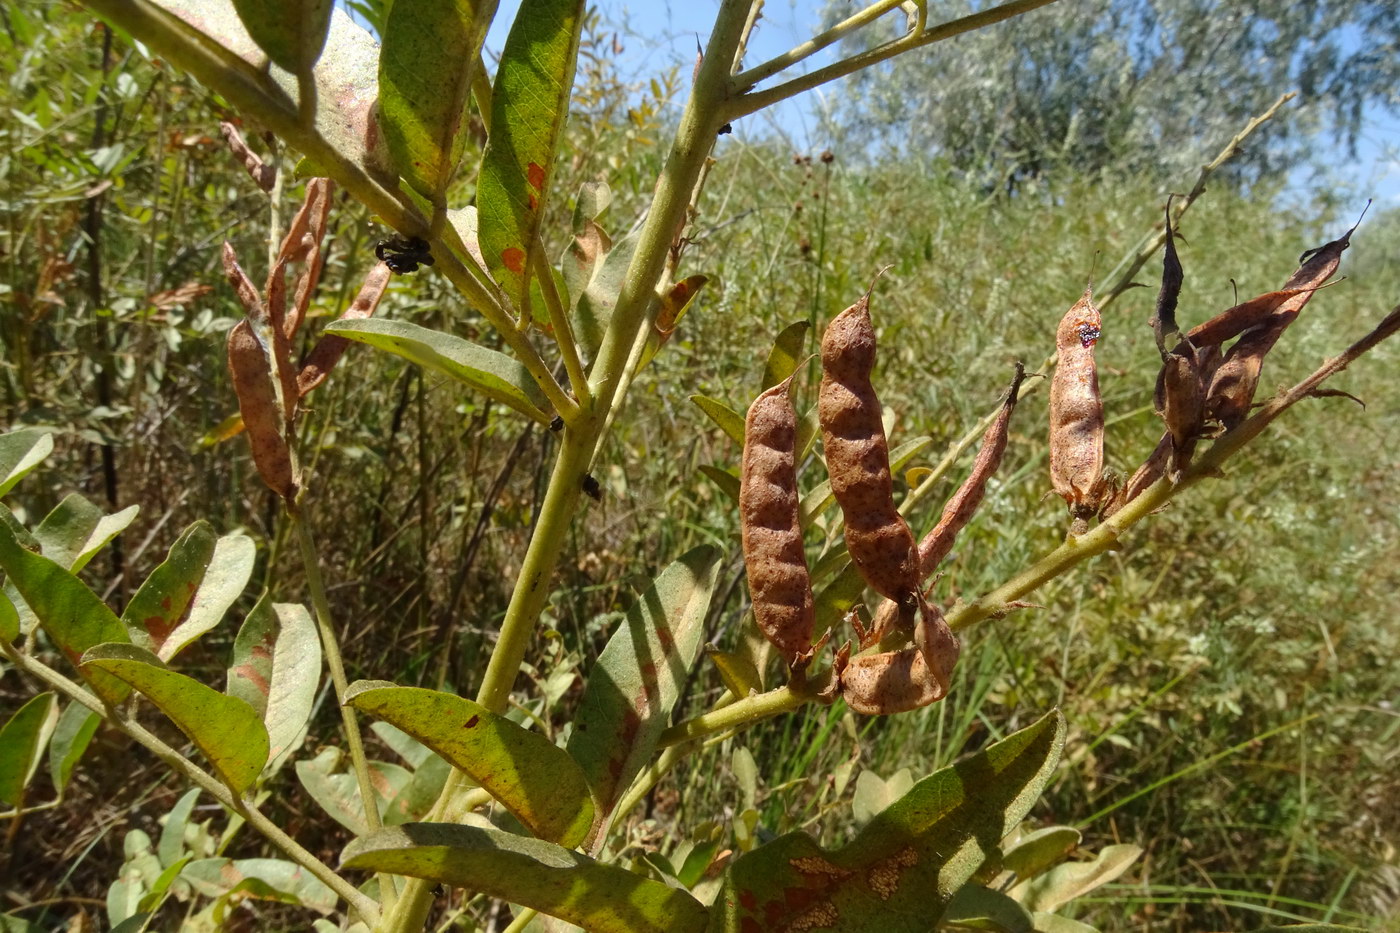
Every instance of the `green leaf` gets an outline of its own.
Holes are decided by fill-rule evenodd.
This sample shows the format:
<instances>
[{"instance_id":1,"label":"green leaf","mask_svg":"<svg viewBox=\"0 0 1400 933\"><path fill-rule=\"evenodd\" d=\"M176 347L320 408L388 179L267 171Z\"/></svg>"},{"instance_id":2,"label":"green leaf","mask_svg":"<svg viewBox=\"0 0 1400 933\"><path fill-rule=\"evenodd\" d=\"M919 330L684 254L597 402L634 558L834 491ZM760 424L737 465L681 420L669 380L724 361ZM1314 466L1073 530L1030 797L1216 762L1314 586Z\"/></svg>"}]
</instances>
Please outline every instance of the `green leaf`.
<instances>
[{"instance_id":1,"label":"green leaf","mask_svg":"<svg viewBox=\"0 0 1400 933\"><path fill-rule=\"evenodd\" d=\"M583 21L584 0L523 0L505 43L493 88L489 140L478 177L477 202L480 213L480 243L489 271L514 303L521 306L527 277L535 249L548 194L560 135L568 112Z\"/></svg>"},{"instance_id":2,"label":"green leaf","mask_svg":"<svg viewBox=\"0 0 1400 933\"><path fill-rule=\"evenodd\" d=\"M151 650L167 662L201 635L215 628L229 608L241 595L251 576L256 556L256 549L251 538L240 534L217 537L207 522L199 521L190 526L172 546L165 561L153 571L129 603L123 617L135 643Z\"/></svg>"},{"instance_id":3,"label":"green leaf","mask_svg":"<svg viewBox=\"0 0 1400 933\"><path fill-rule=\"evenodd\" d=\"M226 692L248 703L262 719L269 736L269 773L277 770L302 743L314 704L321 673L322 653L320 640L313 621L305 608L296 604L273 604L265 593L249 614L235 639Z\"/></svg>"},{"instance_id":4,"label":"green leaf","mask_svg":"<svg viewBox=\"0 0 1400 933\"><path fill-rule=\"evenodd\" d=\"M1054 864L1064 859L1081 841L1081 834L1073 828L1064 826L1050 826L1027 834L1007 850L1003 858L1002 867L1016 874L1018 881L1024 881L1039 874Z\"/></svg>"},{"instance_id":5,"label":"green leaf","mask_svg":"<svg viewBox=\"0 0 1400 933\"><path fill-rule=\"evenodd\" d=\"M380 123L395 166L408 185L437 205L454 176L466 145L471 84L480 63L481 46L497 5L493 0L419 0L392 5L386 20L378 69Z\"/></svg>"},{"instance_id":6,"label":"green leaf","mask_svg":"<svg viewBox=\"0 0 1400 933\"><path fill-rule=\"evenodd\" d=\"M767 360L762 379L762 391L766 390L788 378L798 366L810 326L810 321L802 320L793 323L784 328L777 337Z\"/></svg>"},{"instance_id":7,"label":"green leaf","mask_svg":"<svg viewBox=\"0 0 1400 933\"><path fill-rule=\"evenodd\" d=\"M225 695L189 677L166 668L154 654L130 644L106 644L87 650L82 659L83 670L95 668L110 674L133 687L149 698L207 757L224 782L238 795L250 787L266 763L268 755L268 732L254 709L243 700Z\"/></svg>"},{"instance_id":8,"label":"green leaf","mask_svg":"<svg viewBox=\"0 0 1400 933\"><path fill-rule=\"evenodd\" d=\"M133 521L139 511L139 506L131 506L109 516L78 494L70 494L49 513L35 530L34 537L41 545L43 554L65 569L78 573L95 554Z\"/></svg>"},{"instance_id":9,"label":"green leaf","mask_svg":"<svg viewBox=\"0 0 1400 933\"><path fill-rule=\"evenodd\" d=\"M655 309L652 319L652 330L649 334L642 354L636 368L639 373L653 360L663 346L671 337L709 279L706 275L696 274L675 283L663 293L658 293L654 301Z\"/></svg>"},{"instance_id":10,"label":"green leaf","mask_svg":"<svg viewBox=\"0 0 1400 933\"><path fill-rule=\"evenodd\" d=\"M572 240L560 258L559 265L569 299L569 310L574 310L600 263L612 249L612 241L596 220L610 204L612 197L609 187L602 180L582 183L578 194L571 224Z\"/></svg>"},{"instance_id":11,"label":"green leaf","mask_svg":"<svg viewBox=\"0 0 1400 933\"><path fill-rule=\"evenodd\" d=\"M34 429L20 429L0 436L0 496L5 495L26 475L48 456L54 447L51 433Z\"/></svg>"},{"instance_id":12,"label":"green leaf","mask_svg":"<svg viewBox=\"0 0 1400 933\"><path fill-rule=\"evenodd\" d=\"M1045 912L1033 912L1032 919L1034 924L1033 929L1038 933L1099 933L1096 927L1068 918Z\"/></svg>"},{"instance_id":13,"label":"green leaf","mask_svg":"<svg viewBox=\"0 0 1400 933\"><path fill-rule=\"evenodd\" d=\"M168 869L179 862L186 854L185 831L195 803L201 791L196 787L189 790L179 798L167 815L156 850L160 863Z\"/></svg>"},{"instance_id":14,"label":"green leaf","mask_svg":"<svg viewBox=\"0 0 1400 933\"><path fill-rule=\"evenodd\" d=\"M738 505L740 491L740 478L730 471L714 465L702 464L698 468L701 473L712 481L729 500Z\"/></svg>"},{"instance_id":15,"label":"green leaf","mask_svg":"<svg viewBox=\"0 0 1400 933\"><path fill-rule=\"evenodd\" d=\"M1017 883L1008 893L1032 911L1050 912L1078 897L1114 880L1129 868L1142 854L1143 850L1135 845L1121 844L1106 847L1091 862L1070 862L1059 865L1042 874Z\"/></svg>"},{"instance_id":16,"label":"green leaf","mask_svg":"<svg viewBox=\"0 0 1400 933\"><path fill-rule=\"evenodd\" d=\"M615 631L591 672L567 748L582 768L592 790L595 807L595 821L590 839L601 840L618 800L652 755L687 675L699 657L705 622L719 570L720 553L712 547L697 547L666 568L628 610L624 623Z\"/></svg>"},{"instance_id":17,"label":"green leaf","mask_svg":"<svg viewBox=\"0 0 1400 933\"><path fill-rule=\"evenodd\" d=\"M791 833L736 859L727 870L724 887L712 910L711 933L729 933L766 928L766 918L776 912L797 929L803 923L831 931L865 931L878 928L882 933L927 933L932 922L1005 835L1025 816L1047 783L1063 750L1064 721L1057 711L973 756L917 782L908 794L873 817L846 846L829 852L804 833Z\"/></svg>"},{"instance_id":18,"label":"green leaf","mask_svg":"<svg viewBox=\"0 0 1400 933\"><path fill-rule=\"evenodd\" d=\"M232 0L239 16L251 37L276 65L294 74L309 72L320 55L326 41L333 4L330 0Z\"/></svg>"},{"instance_id":19,"label":"green leaf","mask_svg":"<svg viewBox=\"0 0 1400 933\"><path fill-rule=\"evenodd\" d=\"M968 928L995 931L999 933L1032 933L1035 929L1033 918L1018 902L1004 894L970 882L964 885L954 896L940 919L940 928L955 924L958 929Z\"/></svg>"},{"instance_id":20,"label":"green leaf","mask_svg":"<svg viewBox=\"0 0 1400 933\"><path fill-rule=\"evenodd\" d=\"M238 889L255 898L301 905L328 914L336 908L338 897L331 889L301 866L292 862L267 858L230 859L226 858L210 858L191 861L180 874L198 893L212 897L221 897Z\"/></svg>"},{"instance_id":21,"label":"green leaf","mask_svg":"<svg viewBox=\"0 0 1400 933\"><path fill-rule=\"evenodd\" d=\"M33 611L51 639L76 667L83 652L97 644L128 641L127 631L112 611L75 576L49 558L24 549L16 540L9 527L0 527L0 567ZM112 704L120 703L131 691L126 684L99 670L83 673L99 695Z\"/></svg>"},{"instance_id":22,"label":"green leaf","mask_svg":"<svg viewBox=\"0 0 1400 933\"><path fill-rule=\"evenodd\" d=\"M617 241L596 266L578 298L575 314L575 336L585 359L590 360L596 356L609 323L639 239L638 233L632 233Z\"/></svg>"},{"instance_id":23,"label":"green leaf","mask_svg":"<svg viewBox=\"0 0 1400 933\"><path fill-rule=\"evenodd\" d=\"M752 660L743 653L721 651L713 646L706 646L706 653L716 666L727 689L739 699L762 690L762 680Z\"/></svg>"},{"instance_id":24,"label":"green leaf","mask_svg":"<svg viewBox=\"0 0 1400 933\"><path fill-rule=\"evenodd\" d=\"M13 601L7 593L0 591L0 638L9 643L17 639L20 633L20 617Z\"/></svg>"},{"instance_id":25,"label":"green leaf","mask_svg":"<svg viewBox=\"0 0 1400 933\"><path fill-rule=\"evenodd\" d=\"M547 424L552 419L545 412L548 406L543 395L523 365L505 354L476 345L456 336L431 330L408 322L382 319L364 319L337 322L326 327L325 332L376 347L463 383L533 419Z\"/></svg>"},{"instance_id":26,"label":"green leaf","mask_svg":"<svg viewBox=\"0 0 1400 933\"><path fill-rule=\"evenodd\" d=\"M453 768L439 755L428 752L426 759L414 768L411 779L389 802L383 813L383 825L396 825L422 819L428 815L439 796Z\"/></svg>"},{"instance_id":27,"label":"green leaf","mask_svg":"<svg viewBox=\"0 0 1400 933\"><path fill-rule=\"evenodd\" d=\"M351 772L338 772L343 755L339 748L329 747L320 752L313 760L295 762L295 769L299 780L308 793L326 813L358 837L368 832L356 776ZM393 764L370 760L368 764L375 797L375 804L381 816L385 816L390 801L399 795L412 781L412 772Z\"/></svg>"},{"instance_id":28,"label":"green leaf","mask_svg":"<svg viewBox=\"0 0 1400 933\"><path fill-rule=\"evenodd\" d=\"M423 763L433 756L433 752L426 746L402 730L387 722L377 721L370 725L371 731L387 745L414 770L418 769Z\"/></svg>"},{"instance_id":29,"label":"green leaf","mask_svg":"<svg viewBox=\"0 0 1400 933\"><path fill-rule=\"evenodd\" d=\"M456 825L419 823L385 829L351 842L342 853L342 868L408 875L460 887L518 904L578 925L594 933L699 933L705 929L707 909L687 893L613 865L606 865L552 843L491 829Z\"/></svg>"},{"instance_id":30,"label":"green leaf","mask_svg":"<svg viewBox=\"0 0 1400 933\"><path fill-rule=\"evenodd\" d=\"M584 773L569 755L542 735L530 731L472 701L440 691L396 685L380 681L360 681L347 688L344 704L394 725L426 745L483 787L536 836L571 848L583 840L593 822L593 809Z\"/></svg>"},{"instance_id":31,"label":"green leaf","mask_svg":"<svg viewBox=\"0 0 1400 933\"><path fill-rule=\"evenodd\" d=\"M14 807L18 807L24 795L24 791L36 770L44 750L54 730L58 715L55 693L43 692L32 698L17 710L0 729L0 800Z\"/></svg>"},{"instance_id":32,"label":"green leaf","mask_svg":"<svg viewBox=\"0 0 1400 933\"><path fill-rule=\"evenodd\" d=\"M716 399L701 395L693 395L689 398L727 435L742 447L745 435L745 416Z\"/></svg>"},{"instance_id":33,"label":"green leaf","mask_svg":"<svg viewBox=\"0 0 1400 933\"><path fill-rule=\"evenodd\" d=\"M914 782L912 772L908 767L895 772L888 780L881 779L874 771L863 770L857 778L852 801L853 818L858 825L864 825L891 804L905 795L912 787Z\"/></svg>"},{"instance_id":34,"label":"green leaf","mask_svg":"<svg viewBox=\"0 0 1400 933\"><path fill-rule=\"evenodd\" d=\"M73 769L84 753L101 722L99 714L81 704L74 702L65 707L58 719L49 748L49 767L51 780L56 791L61 795L71 777Z\"/></svg>"}]
</instances>

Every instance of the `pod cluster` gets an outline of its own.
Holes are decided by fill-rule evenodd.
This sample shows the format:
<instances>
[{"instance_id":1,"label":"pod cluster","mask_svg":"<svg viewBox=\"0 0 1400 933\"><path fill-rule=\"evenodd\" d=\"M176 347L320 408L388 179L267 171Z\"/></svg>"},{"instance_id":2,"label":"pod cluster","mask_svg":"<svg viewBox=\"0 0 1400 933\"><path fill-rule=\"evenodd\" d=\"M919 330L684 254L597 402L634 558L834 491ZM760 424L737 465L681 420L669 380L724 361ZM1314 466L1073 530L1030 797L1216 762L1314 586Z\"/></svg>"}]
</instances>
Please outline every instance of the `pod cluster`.
<instances>
[{"instance_id":1,"label":"pod cluster","mask_svg":"<svg viewBox=\"0 0 1400 933\"><path fill-rule=\"evenodd\" d=\"M946 696L960 648L940 609L928 600L922 584L951 549L955 537L973 515L1004 452L1021 371L999 415L987 431L971 475L948 502L938 523L920 544L894 503L892 474L880 403L872 381L877 342L866 295L833 319L822 337L818 417L832 493L843 514L848 554L866 584L884 598L869 632L854 619L861 653L852 658L849 642L836 652L829 693L844 697L851 709L867 714L888 714L926 706ZM791 379L760 394L747 413L740 493L742 539L754 614L759 627L794 672L802 670L813 657L814 604L799 519L796 467L797 419L790 397ZM907 647L875 652L875 644L896 639L910 642Z\"/></svg>"},{"instance_id":2,"label":"pod cluster","mask_svg":"<svg viewBox=\"0 0 1400 933\"><path fill-rule=\"evenodd\" d=\"M970 475L947 502L937 523L920 542L895 505L888 443L873 378L877 349L868 293L830 322L821 340L821 378L817 410L831 490L844 518L846 551L865 584L883 598L867 631L852 614L848 617L859 636L856 655L848 641L836 653L825 696L841 696L857 712L875 716L926 707L946 695L961 646L938 606L930 601L925 586L979 506L1003 456L1024 372L1020 366L1002 407L986 431ZM1171 226L1169 202L1162 282L1151 322L1162 359L1154 393L1154 408L1165 424L1160 442L1131 477L1115 487L1105 475L1105 419L1094 351L1102 335L1102 317L1089 287L1062 317L1055 333L1058 360L1049 391L1049 462L1051 485L1070 510L1072 535L1085 532L1091 518L1111 516L1164 477L1176 482L1189 465L1197 442L1235 428L1245 419L1257 391L1264 358L1314 294L1335 274L1354 230L1301 255L1299 268L1279 288L1234 306L1182 333L1175 315L1184 277ZM756 622L796 677L805 670L822 644L814 645L815 603L803 545L797 481L798 422L789 378L758 396L747 414L740 492L743 549Z\"/></svg>"}]
</instances>

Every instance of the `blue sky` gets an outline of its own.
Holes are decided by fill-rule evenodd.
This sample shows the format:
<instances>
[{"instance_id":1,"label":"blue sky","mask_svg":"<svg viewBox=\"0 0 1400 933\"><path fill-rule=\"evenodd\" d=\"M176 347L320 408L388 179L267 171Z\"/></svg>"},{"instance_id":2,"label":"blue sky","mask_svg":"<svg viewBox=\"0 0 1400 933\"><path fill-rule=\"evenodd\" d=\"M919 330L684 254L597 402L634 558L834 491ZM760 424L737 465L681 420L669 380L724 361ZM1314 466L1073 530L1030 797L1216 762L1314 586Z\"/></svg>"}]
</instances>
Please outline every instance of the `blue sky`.
<instances>
[{"instance_id":1,"label":"blue sky","mask_svg":"<svg viewBox=\"0 0 1400 933\"><path fill-rule=\"evenodd\" d=\"M688 68L695 58L697 36L703 44L718 7L718 0L603 0L597 3L607 21L623 25L625 47L618 66L624 75L645 76L677 62ZM1307 189L1314 184L1332 185L1339 180L1356 188L1357 195L1376 198L1379 207L1400 207L1400 117L1374 108L1368 115L1355 158L1338 158L1336 179L1314 180L1305 169L1294 173L1292 184L1295 193L1306 199ZM755 65L811 37L816 31L823 0L767 0L746 61ZM840 87L838 81L744 121L735 129L740 135L779 128L802 150L822 149L826 142L816 136L815 111L823 105L824 95ZM520 0L502 0L494 29L487 39L488 47L499 51ZM829 63L836 57L833 49L819 53L797 67L801 70ZM864 4L850 4L853 10Z\"/></svg>"}]
</instances>

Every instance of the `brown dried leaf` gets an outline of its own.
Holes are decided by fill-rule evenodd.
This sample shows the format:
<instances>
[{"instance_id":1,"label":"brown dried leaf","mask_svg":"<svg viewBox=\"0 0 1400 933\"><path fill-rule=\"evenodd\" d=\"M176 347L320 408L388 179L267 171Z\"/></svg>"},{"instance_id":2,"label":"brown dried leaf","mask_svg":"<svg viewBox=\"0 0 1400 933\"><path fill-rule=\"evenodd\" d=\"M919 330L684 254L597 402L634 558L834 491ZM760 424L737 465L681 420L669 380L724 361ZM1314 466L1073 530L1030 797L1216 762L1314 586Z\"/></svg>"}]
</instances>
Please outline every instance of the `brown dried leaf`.
<instances>
[{"instance_id":1,"label":"brown dried leaf","mask_svg":"<svg viewBox=\"0 0 1400 933\"><path fill-rule=\"evenodd\" d=\"M351 342L346 338L335 335L323 335L306 358L297 379L297 396L303 397L323 383ZM373 315L392 277L390 268L382 260L372 268L355 299L339 319L343 321L368 318Z\"/></svg>"}]
</instances>

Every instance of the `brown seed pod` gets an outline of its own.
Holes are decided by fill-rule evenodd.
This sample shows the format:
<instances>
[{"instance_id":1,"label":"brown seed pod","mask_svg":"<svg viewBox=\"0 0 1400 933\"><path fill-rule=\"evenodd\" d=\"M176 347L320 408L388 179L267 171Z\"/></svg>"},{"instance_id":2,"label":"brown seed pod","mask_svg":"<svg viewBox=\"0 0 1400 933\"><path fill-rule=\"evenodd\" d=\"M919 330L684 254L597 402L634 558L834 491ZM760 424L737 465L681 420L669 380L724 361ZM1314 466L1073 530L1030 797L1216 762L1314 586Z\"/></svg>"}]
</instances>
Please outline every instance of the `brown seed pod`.
<instances>
[{"instance_id":1,"label":"brown seed pod","mask_svg":"<svg viewBox=\"0 0 1400 933\"><path fill-rule=\"evenodd\" d=\"M1196 441L1204 429L1204 407L1205 391L1198 362L1198 350L1184 339L1165 356L1154 391L1154 409L1165 423L1173 445L1173 470L1178 473L1187 466Z\"/></svg>"},{"instance_id":2,"label":"brown seed pod","mask_svg":"<svg viewBox=\"0 0 1400 933\"><path fill-rule=\"evenodd\" d=\"M335 335L323 335L306 357L297 379L297 389L299 397L305 395L323 383L351 342L346 338ZM372 316L386 289L391 277L391 271L384 262L378 262L371 270L356 297L339 319L343 321L367 318Z\"/></svg>"},{"instance_id":3,"label":"brown seed pod","mask_svg":"<svg viewBox=\"0 0 1400 933\"><path fill-rule=\"evenodd\" d=\"M846 544L853 562L869 586L913 613L919 586L916 550L911 530L895 508L887 442L882 424L880 403L870 381L876 355L876 339L868 308L869 293L831 321L822 339L821 354L823 372L818 410L831 489L844 517Z\"/></svg>"},{"instance_id":4,"label":"brown seed pod","mask_svg":"<svg viewBox=\"0 0 1400 933\"><path fill-rule=\"evenodd\" d=\"M1166 474L1174 449L1170 433L1164 435L1147 459L1134 473L1125 485L1119 489L1103 512L1104 519L1110 518L1130 502L1138 497Z\"/></svg>"},{"instance_id":5,"label":"brown seed pod","mask_svg":"<svg viewBox=\"0 0 1400 933\"><path fill-rule=\"evenodd\" d=\"M1342 254L1349 246L1355 225L1341 237L1306 252L1300 258L1300 266L1285 284L1283 291L1298 291L1281 303L1265 321L1244 332L1226 354L1210 382L1206 403L1206 417L1219 421L1228 431L1245 419L1256 392L1265 357L1310 299L1313 293L1336 273Z\"/></svg>"},{"instance_id":6,"label":"brown seed pod","mask_svg":"<svg viewBox=\"0 0 1400 933\"><path fill-rule=\"evenodd\" d=\"M247 430L254 462L261 477L272 490L289 502L294 498L297 490L296 472L287 438L289 420L284 417L273 379L273 366L264 347L255 334L251 325L245 319L231 329L228 340L228 362L238 399L240 412Z\"/></svg>"},{"instance_id":7,"label":"brown seed pod","mask_svg":"<svg viewBox=\"0 0 1400 933\"><path fill-rule=\"evenodd\" d=\"M759 395L747 412L739 498L743 550L755 618L761 631L772 642L790 667L803 666L812 656L814 602L799 521L799 500L796 477L797 418L789 394L792 376Z\"/></svg>"},{"instance_id":8,"label":"brown seed pod","mask_svg":"<svg viewBox=\"0 0 1400 933\"><path fill-rule=\"evenodd\" d=\"M980 447L969 476L947 502L936 525L918 544L918 568L921 582L933 574L951 550L959 533L969 522L985 497L987 483L1000 466L1008 442L1010 421L1018 399L1019 389L1025 378L1024 367L1017 362L1015 375L998 415L984 433ZM892 601L881 604L872 623L877 638L883 638L898 621L898 607Z\"/></svg>"},{"instance_id":9,"label":"brown seed pod","mask_svg":"<svg viewBox=\"0 0 1400 933\"><path fill-rule=\"evenodd\" d=\"M1285 302L1307 290L1295 289L1287 289L1266 293L1231 307L1205 322L1191 329L1186 335L1194 346L1219 345L1238 336L1246 330L1267 322Z\"/></svg>"},{"instance_id":10,"label":"brown seed pod","mask_svg":"<svg viewBox=\"0 0 1400 933\"><path fill-rule=\"evenodd\" d=\"M919 620L915 627L914 645L904 649L853 658L839 668L840 693L854 711L867 715L883 715L904 712L930 705L946 696L950 686L951 674L960 652L959 643L938 609L919 596Z\"/></svg>"},{"instance_id":11,"label":"brown seed pod","mask_svg":"<svg viewBox=\"0 0 1400 933\"><path fill-rule=\"evenodd\" d=\"M1105 492L1103 476L1104 456L1104 416L1093 349L1101 334L1101 315L1092 300L1091 288L1087 288L1083 295L1062 318L1057 330L1058 363L1051 382L1049 450L1050 470L1054 491L1065 500L1077 523L1081 523L1098 510Z\"/></svg>"}]
</instances>

